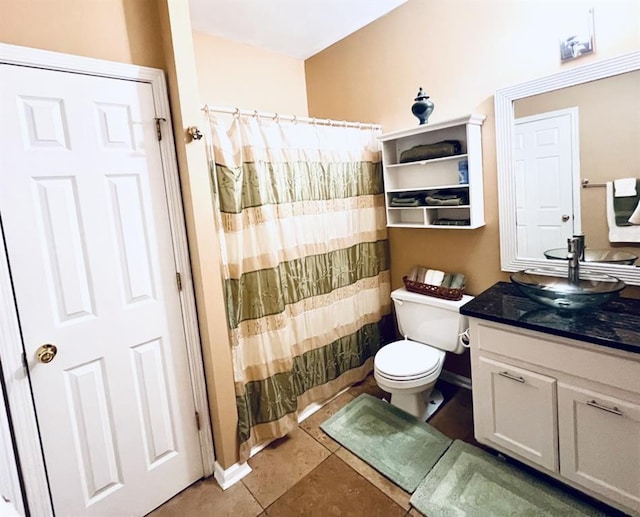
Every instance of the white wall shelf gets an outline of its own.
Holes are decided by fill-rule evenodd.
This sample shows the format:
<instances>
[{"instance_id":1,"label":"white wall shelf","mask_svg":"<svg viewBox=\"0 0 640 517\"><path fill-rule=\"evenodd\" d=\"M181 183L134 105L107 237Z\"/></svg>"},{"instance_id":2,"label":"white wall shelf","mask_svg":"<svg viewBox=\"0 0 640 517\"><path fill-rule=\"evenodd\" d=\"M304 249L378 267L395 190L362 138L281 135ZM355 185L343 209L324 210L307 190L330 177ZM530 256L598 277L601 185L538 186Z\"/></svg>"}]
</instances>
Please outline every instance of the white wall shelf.
<instances>
[{"instance_id":1,"label":"white wall shelf","mask_svg":"<svg viewBox=\"0 0 640 517\"><path fill-rule=\"evenodd\" d=\"M392 227L450 229L473 229L484 226L484 209L482 167L481 127L485 117L481 115L471 115L430 125L423 125L406 130L381 135L383 161L387 226ZM403 152L418 145L439 143L445 140L456 140L460 142L461 149L459 154L439 158L400 163L400 157ZM424 201L425 197L437 192L445 193L460 192L468 199L468 204L451 206L445 205L429 205ZM392 206L392 199L399 194L414 194L420 199L419 206ZM468 161L468 182L459 183L458 172L458 163L462 160ZM438 224L443 220L453 220L453 224Z\"/></svg>"}]
</instances>

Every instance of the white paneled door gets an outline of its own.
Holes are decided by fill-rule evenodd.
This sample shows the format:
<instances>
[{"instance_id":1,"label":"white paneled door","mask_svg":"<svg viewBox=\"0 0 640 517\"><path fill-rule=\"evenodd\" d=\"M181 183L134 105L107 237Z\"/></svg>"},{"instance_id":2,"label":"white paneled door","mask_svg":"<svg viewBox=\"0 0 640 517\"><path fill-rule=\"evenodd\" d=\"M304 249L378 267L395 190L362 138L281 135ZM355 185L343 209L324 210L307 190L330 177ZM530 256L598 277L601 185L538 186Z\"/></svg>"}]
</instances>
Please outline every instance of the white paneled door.
<instances>
[{"instance_id":1,"label":"white paneled door","mask_svg":"<svg viewBox=\"0 0 640 517\"><path fill-rule=\"evenodd\" d=\"M202 476L203 470L179 297L160 150L156 136L154 103L150 84L146 83L0 64L0 213L54 508L58 515L143 515Z\"/></svg>"},{"instance_id":2,"label":"white paneled door","mask_svg":"<svg viewBox=\"0 0 640 517\"><path fill-rule=\"evenodd\" d=\"M574 130L572 126L574 119L570 109L516 119L514 139L514 167L516 191L517 218L516 225L517 231L518 257L535 258L544 258L544 250L567 247L567 240L574 234L576 221L573 215L577 213L573 203L575 158L577 142L573 138Z\"/></svg>"}]
</instances>

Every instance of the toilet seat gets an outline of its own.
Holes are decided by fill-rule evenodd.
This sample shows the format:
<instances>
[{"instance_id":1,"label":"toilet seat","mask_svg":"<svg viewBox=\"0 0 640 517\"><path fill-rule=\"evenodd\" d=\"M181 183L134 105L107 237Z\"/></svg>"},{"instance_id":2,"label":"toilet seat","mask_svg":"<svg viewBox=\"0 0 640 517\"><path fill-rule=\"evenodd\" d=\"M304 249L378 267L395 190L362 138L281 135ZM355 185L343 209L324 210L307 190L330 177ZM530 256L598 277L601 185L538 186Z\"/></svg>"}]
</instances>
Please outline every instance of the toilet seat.
<instances>
[{"instance_id":1,"label":"toilet seat","mask_svg":"<svg viewBox=\"0 0 640 517\"><path fill-rule=\"evenodd\" d=\"M415 381L428 378L434 374L438 377L446 352L406 339L393 342L383 347L376 355L374 361L374 367L379 376L392 381Z\"/></svg>"}]
</instances>

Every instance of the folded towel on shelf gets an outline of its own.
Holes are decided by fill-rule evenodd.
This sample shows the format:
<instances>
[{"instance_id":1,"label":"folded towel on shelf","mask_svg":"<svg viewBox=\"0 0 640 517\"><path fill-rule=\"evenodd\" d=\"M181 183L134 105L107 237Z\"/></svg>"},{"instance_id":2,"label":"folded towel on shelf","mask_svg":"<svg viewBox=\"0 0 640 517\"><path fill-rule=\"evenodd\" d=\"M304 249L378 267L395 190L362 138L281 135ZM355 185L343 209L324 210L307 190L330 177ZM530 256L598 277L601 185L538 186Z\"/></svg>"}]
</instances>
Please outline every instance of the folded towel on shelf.
<instances>
[{"instance_id":1,"label":"folded towel on shelf","mask_svg":"<svg viewBox=\"0 0 640 517\"><path fill-rule=\"evenodd\" d=\"M395 207L414 207L422 205L422 195L417 193L410 193L396 193L392 195L390 202L390 206Z\"/></svg>"},{"instance_id":2,"label":"folded towel on shelf","mask_svg":"<svg viewBox=\"0 0 640 517\"><path fill-rule=\"evenodd\" d=\"M441 199L430 196L425 196L425 204L433 206L459 206L465 204L464 199L460 197L456 197L449 199Z\"/></svg>"},{"instance_id":3,"label":"folded towel on shelf","mask_svg":"<svg viewBox=\"0 0 640 517\"><path fill-rule=\"evenodd\" d=\"M404 163L432 159L460 154L462 149L461 143L456 140L445 140L438 143L418 145L411 148L400 153L400 163Z\"/></svg>"},{"instance_id":4,"label":"folded towel on shelf","mask_svg":"<svg viewBox=\"0 0 640 517\"><path fill-rule=\"evenodd\" d=\"M432 222L433 225L450 226L470 226L470 219L456 219L442 218L438 218Z\"/></svg>"},{"instance_id":5,"label":"folded towel on shelf","mask_svg":"<svg viewBox=\"0 0 640 517\"><path fill-rule=\"evenodd\" d=\"M414 207L421 206L420 200L416 199L404 199L400 200L398 199L392 198L390 204L391 207Z\"/></svg>"},{"instance_id":6,"label":"folded towel on shelf","mask_svg":"<svg viewBox=\"0 0 640 517\"><path fill-rule=\"evenodd\" d=\"M616 222L617 217L614 207L614 202L615 202L613 182L606 182L606 214L609 231L608 236L610 242L640 242L640 226L635 226L628 223L628 221L626 226L619 226ZM630 217L627 214L627 222ZM629 214L633 217L633 213Z\"/></svg>"},{"instance_id":7,"label":"folded towel on shelf","mask_svg":"<svg viewBox=\"0 0 640 517\"><path fill-rule=\"evenodd\" d=\"M446 200L457 199L462 197L462 193L455 191L448 191L444 190L446 191L437 191L432 193L429 197L430 197L441 200Z\"/></svg>"},{"instance_id":8,"label":"folded towel on shelf","mask_svg":"<svg viewBox=\"0 0 640 517\"><path fill-rule=\"evenodd\" d=\"M636 191L635 195L625 196L615 196L615 181L614 184L613 208L615 216L615 222L617 226L629 226L632 224L629 220L640 201L640 196L637 192L640 191L640 186L639 184L637 191L635 187L637 180L633 179L634 183L634 191Z\"/></svg>"},{"instance_id":9,"label":"folded towel on shelf","mask_svg":"<svg viewBox=\"0 0 640 517\"><path fill-rule=\"evenodd\" d=\"M636 178L625 178L614 180L614 197L620 197L637 196L636 184L637 182Z\"/></svg>"}]
</instances>

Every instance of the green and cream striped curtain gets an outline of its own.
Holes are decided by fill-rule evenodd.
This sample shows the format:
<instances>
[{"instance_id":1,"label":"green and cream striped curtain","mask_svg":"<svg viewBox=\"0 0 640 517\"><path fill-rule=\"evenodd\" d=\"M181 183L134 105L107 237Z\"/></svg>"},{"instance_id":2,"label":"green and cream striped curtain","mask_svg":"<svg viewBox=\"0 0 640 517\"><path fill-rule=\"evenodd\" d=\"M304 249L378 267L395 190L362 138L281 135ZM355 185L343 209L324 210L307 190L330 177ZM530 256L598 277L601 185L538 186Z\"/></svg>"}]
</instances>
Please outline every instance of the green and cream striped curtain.
<instances>
[{"instance_id":1,"label":"green and cream striped curtain","mask_svg":"<svg viewBox=\"0 0 640 517\"><path fill-rule=\"evenodd\" d=\"M252 117L235 117L228 132L222 121L211 116L212 168L216 190L226 286L226 306L231 336L241 461L247 460L252 446L281 437L297 426L297 412L313 402L323 401L370 373L376 351L395 334L390 316L389 253L385 221L380 149L377 130L288 122Z\"/></svg>"}]
</instances>

